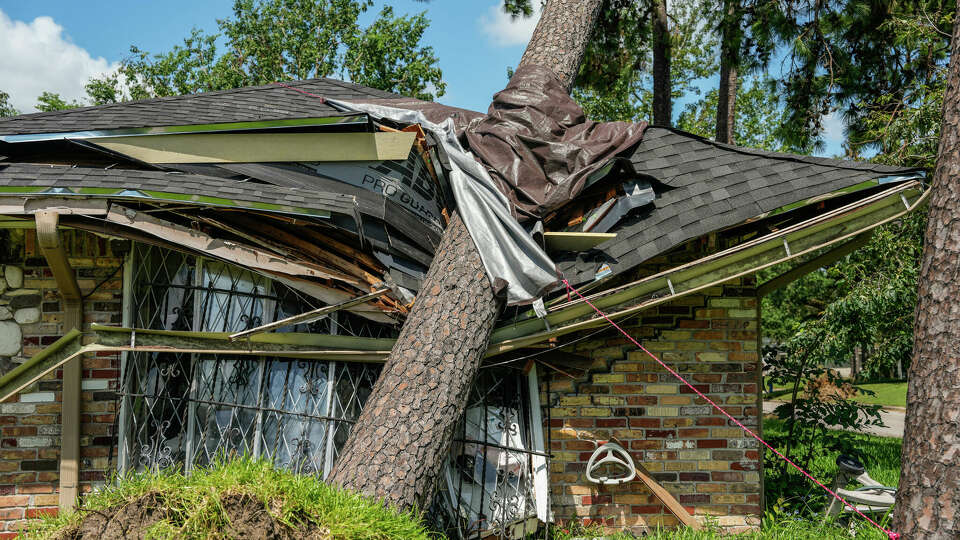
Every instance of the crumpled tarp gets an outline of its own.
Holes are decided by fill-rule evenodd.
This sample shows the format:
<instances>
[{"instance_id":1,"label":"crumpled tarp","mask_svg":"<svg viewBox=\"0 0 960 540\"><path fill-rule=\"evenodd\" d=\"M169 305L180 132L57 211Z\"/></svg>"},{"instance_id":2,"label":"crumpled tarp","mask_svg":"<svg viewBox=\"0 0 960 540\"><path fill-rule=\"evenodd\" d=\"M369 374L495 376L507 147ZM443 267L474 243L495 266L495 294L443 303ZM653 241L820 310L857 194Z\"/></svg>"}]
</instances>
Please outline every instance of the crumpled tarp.
<instances>
[{"instance_id":1,"label":"crumpled tarp","mask_svg":"<svg viewBox=\"0 0 960 540\"><path fill-rule=\"evenodd\" d=\"M487 168L490 175L514 206L518 219L539 218L572 200L594 181L604 176L611 161L633 150L640 141L648 123L598 122L587 120L582 109L569 95L564 86L549 69L538 66L522 66L513 75L506 88L495 95L487 116L471 121L464 131L467 147Z\"/></svg>"},{"instance_id":2,"label":"crumpled tarp","mask_svg":"<svg viewBox=\"0 0 960 540\"><path fill-rule=\"evenodd\" d=\"M508 305L529 303L539 298L559 281L556 265L519 221L534 219L570 201L593 182L606 175L612 161L632 150L640 141L646 125L621 122L598 123L586 120L584 113L549 69L531 66L518 69L505 89L495 95L487 116L473 119L465 126L449 116L439 123L431 122L423 111L391 107L380 104L327 101L331 105L406 124L419 124L439 140L450 161L451 172L448 179L461 217L478 249L487 274L493 284L498 278L505 280Z\"/></svg>"}]
</instances>

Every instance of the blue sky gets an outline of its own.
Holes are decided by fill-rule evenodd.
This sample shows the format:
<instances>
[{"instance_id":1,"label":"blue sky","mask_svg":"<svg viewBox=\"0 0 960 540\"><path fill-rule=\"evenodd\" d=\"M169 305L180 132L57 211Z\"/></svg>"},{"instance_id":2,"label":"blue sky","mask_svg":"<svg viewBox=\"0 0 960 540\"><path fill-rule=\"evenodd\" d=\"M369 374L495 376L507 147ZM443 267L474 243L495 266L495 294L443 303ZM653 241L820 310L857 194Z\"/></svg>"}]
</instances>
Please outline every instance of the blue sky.
<instances>
[{"instance_id":1,"label":"blue sky","mask_svg":"<svg viewBox=\"0 0 960 540\"><path fill-rule=\"evenodd\" d=\"M168 50L196 27L212 32L216 30L216 19L230 15L233 0L166 0L162 1L126 0L67 1L63 0L0 0L0 89L10 94L13 105L23 112L33 112L37 95L46 90L56 92L69 99L84 98L83 85L89 77L108 71L127 55L131 44L153 53ZM433 0L427 3L410 0L393 0L388 2L399 14L426 11L431 23L424 40L436 50L447 86L446 94L438 101L463 108L485 111L492 95L506 84L506 67L517 65L536 20L512 21L499 10L500 0ZM827 155L839 153L842 136L840 121L827 118ZM385 2L379 0L367 19L371 19ZM675 104L675 112L683 106Z\"/></svg>"}]
</instances>

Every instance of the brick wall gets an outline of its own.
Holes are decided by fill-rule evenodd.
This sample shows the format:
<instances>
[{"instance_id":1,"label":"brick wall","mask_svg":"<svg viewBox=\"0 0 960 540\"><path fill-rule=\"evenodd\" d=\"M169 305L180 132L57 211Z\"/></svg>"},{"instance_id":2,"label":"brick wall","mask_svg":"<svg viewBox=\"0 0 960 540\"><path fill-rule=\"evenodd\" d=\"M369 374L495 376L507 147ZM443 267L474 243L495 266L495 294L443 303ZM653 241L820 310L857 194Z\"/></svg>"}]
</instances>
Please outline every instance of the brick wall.
<instances>
[{"instance_id":1,"label":"brick wall","mask_svg":"<svg viewBox=\"0 0 960 540\"><path fill-rule=\"evenodd\" d=\"M0 540L13 537L24 524L23 519L56 512L58 501L59 461L62 372L58 370L22 392L10 401L0 404ZM22 362L63 335L64 307L51 272L37 246L34 230L0 230L0 239L5 245L0 263L22 270L21 296L38 297L39 319L20 317L26 323L20 324L23 348L16 355L0 358L0 373ZM89 491L93 486L103 482L108 468L115 468L116 440L114 436L116 407L115 395L119 374L119 356L111 353L82 358L82 417L80 478L82 491ZM92 323L121 324L122 270L114 272L123 262L109 241L81 231L65 231L62 237L83 294L88 296L84 302L84 327ZM0 309L10 305L11 298L6 290L0 297Z\"/></svg>"},{"instance_id":2,"label":"brick wall","mask_svg":"<svg viewBox=\"0 0 960 540\"><path fill-rule=\"evenodd\" d=\"M550 393L544 380L542 398L549 401L552 463L551 486L555 516L562 521L577 520L586 524L599 523L611 529L630 529L639 534L649 527L677 525L677 520L639 481L617 486L592 484L585 479L586 465L595 445L572 434L570 428L603 439L616 438L624 444L635 461L641 464L695 516L714 516L719 525L737 530L757 524L761 510L761 459L756 442L615 331L571 347L576 356L565 356L566 365L575 367L579 361L584 371L548 372ZM754 294L755 280L749 278L712 288L699 295L684 297L644 312L621 325L662 360L751 429L759 427L759 366L757 348L757 301Z\"/></svg>"}]
</instances>

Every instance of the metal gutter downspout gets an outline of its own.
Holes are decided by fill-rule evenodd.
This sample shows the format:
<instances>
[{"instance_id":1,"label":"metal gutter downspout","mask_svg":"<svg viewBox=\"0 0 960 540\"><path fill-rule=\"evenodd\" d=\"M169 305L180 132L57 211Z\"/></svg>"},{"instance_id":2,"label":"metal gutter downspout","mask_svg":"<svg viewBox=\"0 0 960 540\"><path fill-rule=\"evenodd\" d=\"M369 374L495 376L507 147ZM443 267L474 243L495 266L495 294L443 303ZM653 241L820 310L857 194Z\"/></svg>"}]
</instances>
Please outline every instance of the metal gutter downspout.
<instances>
[{"instance_id":1,"label":"metal gutter downspout","mask_svg":"<svg viewBox=\"0 0 960 540\"><path fill-rule=\"evenodd\" d=\"M82 359L78 357L67 362L63 367L61 408L61 440L59 486L59 507L64 510L70 509L75 505L79 489L79 455L81 391L81 373ZM39 211L35 215L38 243L51 269L59 290L64 307L64 316L63 325L65 333L82 329L83 317L83 301L74 270L70 266L66 252L60 240L57 228L59 215L55 212L47 211Z\"/></svg>"}]
</instances>

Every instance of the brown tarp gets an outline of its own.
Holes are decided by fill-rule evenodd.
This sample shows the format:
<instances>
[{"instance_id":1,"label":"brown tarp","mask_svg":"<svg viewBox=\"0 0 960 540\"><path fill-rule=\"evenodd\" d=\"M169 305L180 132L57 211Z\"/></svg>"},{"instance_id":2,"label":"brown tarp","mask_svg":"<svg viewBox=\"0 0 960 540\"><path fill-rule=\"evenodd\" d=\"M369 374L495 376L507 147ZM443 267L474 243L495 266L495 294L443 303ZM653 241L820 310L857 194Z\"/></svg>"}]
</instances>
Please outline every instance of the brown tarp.
<instances>
[{"instance_id":1,"label":"brown tarp","mask_svg":"<svg viewBox=\"0 0 960 540\"><path fill-rule=\"evenodd\" d=\"M549 69L538 66L528 66L518 69L505 89L496 94L486 116L469 122L462 135L468 148L484 166L498 187L511 200L517 219L538 218L572 200L586 187L592 175L614 159L628 155L641 140L647 123L597 122L586 119L582 108L572 99L563 85Z\"/></svg>"}]
</instances>

